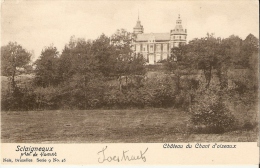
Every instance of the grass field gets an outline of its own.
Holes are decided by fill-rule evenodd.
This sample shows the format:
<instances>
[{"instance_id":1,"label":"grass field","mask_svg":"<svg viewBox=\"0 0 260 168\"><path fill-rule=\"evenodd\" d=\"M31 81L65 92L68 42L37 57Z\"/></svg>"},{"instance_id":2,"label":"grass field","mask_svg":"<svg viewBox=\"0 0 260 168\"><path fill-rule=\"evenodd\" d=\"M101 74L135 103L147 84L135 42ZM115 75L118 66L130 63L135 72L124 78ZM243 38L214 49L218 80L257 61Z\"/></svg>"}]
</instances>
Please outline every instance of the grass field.
<instances>
[{"instance_id":1,"label":"grass field","mask_svg":"<svg viewBox=\"0 0 260 168\"><path fill-rule=\"evenodd\" d=\"M96 142L94 143L109 142L115 143L119 142L128 143L155 142L159 143L168 142L241 142L245 142L243 141L253 142L257 141L257 133L252 131L237 131L220 134L199 134L189 133L189 115L185 112L174 109L150 109L138 110L133 109L129 110L102 110L48 111L19 111L1 112L1 138L3 143L76 143L85 143Z\"/></svg>"}]
</instances>

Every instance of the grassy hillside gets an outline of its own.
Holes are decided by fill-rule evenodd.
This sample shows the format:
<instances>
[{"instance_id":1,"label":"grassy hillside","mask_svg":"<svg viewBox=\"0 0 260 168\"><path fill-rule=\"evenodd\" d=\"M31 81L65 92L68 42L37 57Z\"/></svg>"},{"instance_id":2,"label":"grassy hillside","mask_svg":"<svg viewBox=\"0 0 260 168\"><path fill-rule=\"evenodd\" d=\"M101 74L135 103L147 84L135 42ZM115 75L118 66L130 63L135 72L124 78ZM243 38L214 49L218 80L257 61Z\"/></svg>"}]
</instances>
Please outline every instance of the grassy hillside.
<instances>
[{"instance_id":1,"label":"grassy hillside","mask_svg":"<svg viewBox=\"0 0 260 168\"><path fill-rule=\"evenodd\" d=\"M24 111L2 112L1 114L2 142L21 143L54 143L64 142L68 143L79 142L83 143L98 142L132 142L140 142L197 142L218 142L222 141L227 142L256 141L257 137L256 131L245 131L243 130L230 132L222 134L192 134L189 130L189 115L185 112L174 109L159 109L131 110L93 110L71 111Z\"/></svg>"}]
</instances>

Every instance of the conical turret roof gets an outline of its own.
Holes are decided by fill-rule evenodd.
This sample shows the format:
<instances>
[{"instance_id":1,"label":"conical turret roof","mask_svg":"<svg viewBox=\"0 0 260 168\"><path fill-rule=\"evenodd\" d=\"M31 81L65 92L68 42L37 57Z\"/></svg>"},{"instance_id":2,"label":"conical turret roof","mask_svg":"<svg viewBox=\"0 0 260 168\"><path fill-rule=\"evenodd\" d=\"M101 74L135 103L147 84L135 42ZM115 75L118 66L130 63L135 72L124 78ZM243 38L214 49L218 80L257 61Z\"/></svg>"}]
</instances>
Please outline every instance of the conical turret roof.
<instances>
[{"instance_id":1,"label":"conical turret roof","mask_svg":"<svg viewBox=\"0 0 260 168\"><path fill-rule=\"evenodd\" d=\"M139 13L138 15L138 19L135 27L134 28L134 33L136 34L143 33L143 26L141 25L141 21L139 19Z\"/></svg>"},{"instance_id":2,"label":"conical turret roof","mask_svg":"<svg viewBox=\"0 0 260 168\"><path fill-rule=\"evenodd\" d=\"M177 34L186 34L186 30L184 30L182 25L182 21L180 17L180 15L179 13L178 19L176 21L176 25L174 29L174 30L171 31L172 33Z\"/></svg>"}]
</instances>

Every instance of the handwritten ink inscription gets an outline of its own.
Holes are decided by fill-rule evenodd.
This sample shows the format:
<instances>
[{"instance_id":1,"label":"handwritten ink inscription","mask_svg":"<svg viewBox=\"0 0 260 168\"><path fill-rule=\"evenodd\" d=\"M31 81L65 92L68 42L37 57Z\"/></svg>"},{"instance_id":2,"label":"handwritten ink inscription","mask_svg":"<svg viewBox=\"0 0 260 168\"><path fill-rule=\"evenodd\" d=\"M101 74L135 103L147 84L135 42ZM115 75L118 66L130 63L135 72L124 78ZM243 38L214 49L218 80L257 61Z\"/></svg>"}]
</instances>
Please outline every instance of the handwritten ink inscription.
<instances>
[{"instance_id":1,"label":"handwritten ink inscription","mask_svg":"<svg viewBox=\"0 0 260 168\"><path fill-rule=\"evenodd\" d=\"M129 150L124 150L122 151L122 155L111 155L109 156L106 154L107 146L106 147L102 149L102 150L97 153L99 156L98 161L99 163L110 162L114 161L115 162L129 161L142 160L144 162L146 162L146 158L145 155L148 150L148 148L147 147L144 151L140 150L140 153L135 155L131 155L127 152L129 152Z\"/></svg>"}]
</instances>

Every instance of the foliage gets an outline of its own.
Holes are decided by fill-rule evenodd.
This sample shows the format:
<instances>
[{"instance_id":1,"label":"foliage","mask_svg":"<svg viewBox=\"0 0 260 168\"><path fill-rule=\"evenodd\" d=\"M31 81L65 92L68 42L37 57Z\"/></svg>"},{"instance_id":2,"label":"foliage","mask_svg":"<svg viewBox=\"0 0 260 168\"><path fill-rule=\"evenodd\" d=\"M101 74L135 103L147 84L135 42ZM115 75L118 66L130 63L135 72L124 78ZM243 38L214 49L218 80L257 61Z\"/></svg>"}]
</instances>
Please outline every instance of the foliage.
<instances>
[{"instance_id":1,"label":"foliage","mask_svg":"<svg viewBox=\"0 0 260 168\"><path fill-rule=\"evenodd\" d=\"M18 71L28 65L30 61L31 57L31 53L30 53L27 51L20 45L15 42L9 42L8 45L4 46L1 47L1 73L3 76L7 76L10 78L12 87L14 88L16 84L15 81L15 76L16 76Z\"/></svg>"},{"instance_id":2,"label":"foliage","mask_svg":"<svg viewBox=\"0 0 260 168\"><path fill-rule=\"evenodd\" d=\"M233 130L235 127L235 117L229 110L223 102L221 93L222 93L219 87L215 86L214 87L210 89L206 89L200 88L197 93L196 96L196 102L192 109L192 113L191 122L195 125L197 129L196 131L202 132L213 133L224 133L222 132Z\"/></svg>"},{"instance_id":3,"label":"foliage","mask_svg":"<svg viewBox=\"0 0 260 168\"><path fill-rule=\"evenodd\" d=\"M250 68L250 62L252 54L260 52L258 51L259 49L259 41L256 37L251 34L250 33L242 43L240 57L240 61L241 59L240 65L244 68Z\"/></svg>"},{"instance_id":4,"label":"foliage","mask_svg":"<svg viewBox=\"0 0 260 168\"><path fill-rule=\"evenodd\" d=\"M47 88L39 87L35 88L35 94L37 105L37 110L44 110L46 109L51 110L58 109L60 104L61 98L60 93L60 89L52 86L51 86Z\"/></svg>"},{"instance_id":5,"label":"foliage","mask_svg":"<svg viewBox=\"0 0 260 168\"><path fill-rule=\"evenodd\" d=\"M175 86L177 85L173 85L171 79L167 77L162 81L160 82L156 85L155 86L156 89L155 89L153 97L154 97L154 106L157 107L170 107L174 106L175 102L175 97L177 93L177 88Z\"/></svg>"},{"instance_id":6,"label":"foliage","mask_svg":"<svg viewBox=\"0 0 260 168\"><path fill-rule=\"evenodd\" d=\"M1 110L11 111L20 110L33 110L37 109L36 94L35 96L34 88L30 87L20 88L21 87L16 87L12 90L2 90L1 93Z\"/></svg>"},{"instance_id":7,"label":"foliage","mask_svg":"<svg viewBox=\"0 0 260 168\"><path fill-rule=\"evenodd\" d=\"M103 75L108 77L110 76L114 76L115 74L116 58L119 53L117 53L115 46L111 45L110 42L110 38L102 34L99 38L93 41L90 52L95 57L92 57L96 62L92 65L97 66L97 70L101 72Z\"/></svg>"},{"instance_id":8,"label":"foliage","mask_svg":"<svg viewBox=\"0 0 260 168\"><path fill-rule=\"evenodd\" d=\"M192 116L191 120L194 125L199 126L205 126L204 129L205 130L209 132L207 133L223 133L223 132L232 130L234 126L235 120L234 116L227 112L227 108L225 108L224 104L219 102L208 105L201 105L196 109L195 110L199 111Z\"/></svg>"},{"instance_id":9,"label":"foliage","mask_svg":"<svg viewBox=\"0 0 260 168\"><path fill-rule=\"evenodd\" d=\"M132 37L130 32L128 32L124 29L119 29L111 36L110 40L111 39L110 41L112 45L116 47L119 50L123 50L121 49L128 50L128 52L128 53L132 51L129 50L131 48L128 48L131 44Z\"/></svg>"},{"instance_id":10,"label":"foliage","mask_svg":"<svg viewBox=\"0 0 260 168\"><path fill-rule=\"evenodd\" d=\"M74 75L74 77L69 81L63 84L63 87L61 87L61 106L66 109L87 109L98 108L100 107L103 100L104 92L105 88L104 86L104 82L102 78L91 78L87 81L84 81L85 78L80 75Z\"/></svg>"},{"instance_id":11,"label":"foliage","mask_svg":"<svg viewBox=\"0 0 260 168\"><path fill-rule=\"evenodd\" d=\"M57 68L58 68L57 63L58 65L58 53L57 48L52 45L48 47L47 47L43 50L42 51L39 59L37 59L35 63L36 67L35 72L35 82L38 86L47 87L55 85L58 85L61 79L61 77L59 76Z\"/></svg>"},{"instance_id":12,"label":"foliage","mask_svg":"<svg viewBox=\"0 0 260 168\"><path fill-rule=\"evenodd\" d=\"M146 65L143 56L132 52L131 47L131 34L124 30L119 30L109 38L103 34L94 40L87 40L73 36L65 46L60 56L54 45L44 48L39 58L35 63L36 67L35 71L28 65L29 53L19 48L21 54L14 58L18 61L23 55L28 56L20 65L16 64L16 76L20 66L35 73L34 81L36 85L18 83L13 90L9 89L2 90L1 106L2 110L38 110L71 109L91 109L114 108L118 109L129 108L145 108L149 107L164 108L180 108L191 113L191 123L197 127L196 131L215 133L220 133L234 129L239 119L239 128L252 129L256 126L253 114L256 110L251 108L257 104L258 74L258 42L254 36L249 35L244 41L235 35L225 39L216 38L209 34L204 38L192 40L189 44L172 49L170 58L159 65ZM3 46L1 56L7 64L2 64L2 74L12 75L12 59L8 60L7 56L13 56L5 45ZM234 112L239 103L242 107L238 114Z\"/></svg>"}]
</instances>

